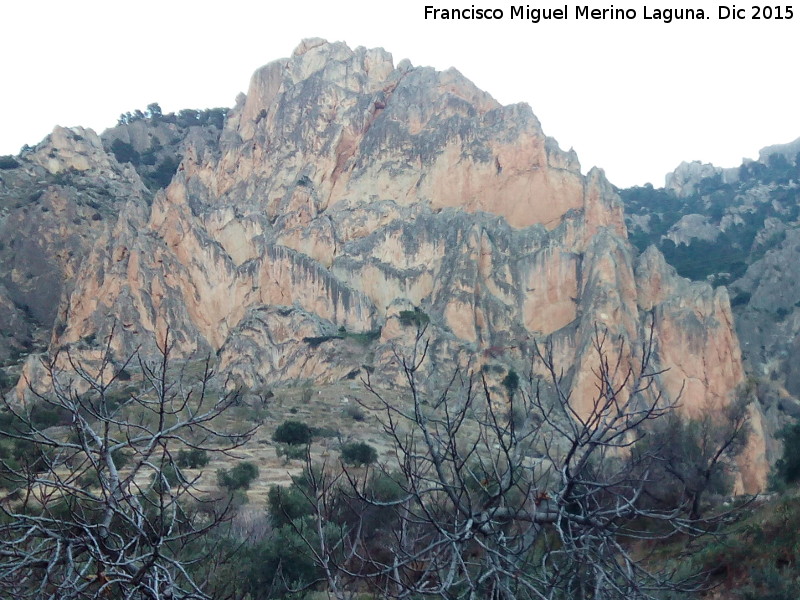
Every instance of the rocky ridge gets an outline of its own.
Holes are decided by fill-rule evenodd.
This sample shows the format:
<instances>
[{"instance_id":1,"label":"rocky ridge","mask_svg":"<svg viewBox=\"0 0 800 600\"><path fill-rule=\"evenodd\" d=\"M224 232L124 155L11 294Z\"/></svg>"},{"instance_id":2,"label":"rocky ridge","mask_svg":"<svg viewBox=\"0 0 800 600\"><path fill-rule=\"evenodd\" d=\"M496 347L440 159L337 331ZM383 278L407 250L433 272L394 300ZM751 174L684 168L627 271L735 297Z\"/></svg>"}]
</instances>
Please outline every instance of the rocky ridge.
<instances>
[{"instance_id":1,"label":"rocky ridge","mask_svg":"<svg viewBox=\"0 0 800 600\"><path fill-rule=\"evenodd\" d=\"M626 341L624 358L635 362L652 323L660 389L696 414L729 403L744 377L726 290L684 280L653 249L638 257L628 241L620 198L599 169L582 176L577 157L546 136L528 105L502 106L453 69L444 72L394 63L388 52L305 40L290 57L260 68L227 117L217 145L188 141L182 163L169 186L149 203L132 198L100 233L62 296L50 349L87 347L114 332L112 343L120 357L140 346L146 351L169 327L177 354L215 353L221 370L244 386L333 381L369 372L388 384L397 379L393 352L412 343L418 325L427 324L430 381L460 365L501 376L530 367L536 342L552 346L555 363L564 367L578 412L589 412L594 390L594 335L603 330ZM742 467L742 488L752 490L763 488L766 472L764 438L756 437Z\"/></svg>"},{"instance_id":2,"label":"rocky ridge","mask_svg":"<svg viewBox=\"0 0 800 600\"><path fill-rule=\"evenodd\" d=\"M800 171L799 141L761 149L758 161L747 160L736 170L697 164L691 177L685 163L669 176L665 189L641 188L620 191L626 206L627 222L632 240L642 251L651 244L660 249L681 274L693 279L727 286L732 299L735 326L742 345L745 369L756 391L769 430L776 431L789 420L800 416L800 378L793 358L799 347L800 321L797 256L800 251Z\"/></svg>"}]
</instances>

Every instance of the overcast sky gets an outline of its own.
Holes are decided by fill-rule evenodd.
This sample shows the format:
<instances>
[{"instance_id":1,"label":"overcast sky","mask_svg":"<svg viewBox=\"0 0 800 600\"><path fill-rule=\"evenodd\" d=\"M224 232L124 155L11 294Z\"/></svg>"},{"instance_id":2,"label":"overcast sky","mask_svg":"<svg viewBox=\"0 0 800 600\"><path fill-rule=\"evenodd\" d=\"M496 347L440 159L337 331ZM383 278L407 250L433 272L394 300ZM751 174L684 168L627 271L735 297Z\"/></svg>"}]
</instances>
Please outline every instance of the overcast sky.
<instances>
[{"instance_id":1,"label":"overcast sky","mask_svg":"<svg viewBox=\"0 0 800 600\"><path fill-rule=\"evenodd\" d=\"M457 0L224 1L143 0L131 3L87 0L4 1L0 16L0 154L17 153L23 144L36 144L57 124L90 126L99 132L115 123L120 113L158 101L164 111L232 105L238 92L246 91L250 75L260 65L290 54L303 37L346 41L350 46L385 47L396 59L443 69L453 66L503 103L527 102L541 121L546 134L556 138L564 149L575 147L584 170L600 165L615 185L663 184L664 175L683 160L701 160L723 166L737 166L743 157L756 157L759 148L800 138L797 67L800 32L800 2L783 3L793 9L794 19L753 21L750 4L739 3L748 19L719 20L717 3L696 0L655 2L647 9L674 5L705 9L708 20L669 22L643 19L645 2L614 1L614 8L635 8L637 20L576 21L575 6L584 2L568 0L568 20L535 23L509 19L511 2L475 0L474 7L504 9L503 21L425 21L424 6L469 8L474 2ZM566 6L563 1L530 3L532 7ZM590 2L591 8L611 7L612 3Z\"/></svg>"}]
</instances>

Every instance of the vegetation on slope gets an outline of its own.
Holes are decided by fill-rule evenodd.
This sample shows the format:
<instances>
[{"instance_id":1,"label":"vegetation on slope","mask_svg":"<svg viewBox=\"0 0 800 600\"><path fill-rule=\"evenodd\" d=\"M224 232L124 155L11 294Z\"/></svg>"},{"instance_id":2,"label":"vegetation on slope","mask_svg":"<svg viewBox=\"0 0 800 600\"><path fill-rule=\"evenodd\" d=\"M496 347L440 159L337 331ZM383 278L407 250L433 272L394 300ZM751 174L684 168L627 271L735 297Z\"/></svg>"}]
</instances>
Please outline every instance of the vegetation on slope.
<instances>
[{"instance_id":1,"label":"vegetation on slope","mask_svg":"<svg viewBox=\"0 0 800 600\"><path fill-rule=\"evenodd\" d=\"M608 454L564 465L575 477L577 496L567 499L559 488L557 473L545 467L571 446L546 434L550 424L569 430L570 419L556 418L557 403L531 395L530 383L517 376L513 395L500 383L494 393L513 404L507 411L475 394L472 403L459 404L462 393L454 388L439 398L415 398L414 387L399 396L361 405L358 420L346 404L334 423L330 406L320 405L318 417L309 417L313 394L299 390L295 401L279 410L276 394L248 392L225 405L225 411L170 449L170 461L159 449L156 472L134 479L144 499L171 498L181 490L194 490L165 506L179 509L177 524L182 542L167 541L161 550L187 572L180 585L192 580L209 599L260 600L288 597L320 598L329 590L338 590L340 596L385 597L388 583L425 596L427 587L441 582L450 562L430 559L425 548L437 529L449 530L454 515L441 495L425 493L422 483L454 485L460 497L487 507L496 499L496 515L465 539L450 539L444 548L459 548L458 559L477 574L489 548L501 552L493 540L509 544L533 515L541 515L541 535L520 560L514 580L551 588L551 598L580 598L589 582L597 583L588 564L615 565L624 552L649 572L665 574L680 566L653 598L691 598L708 583L728 600L797 598L796 563L800 546L796 533L800 523L796 490L770 500L726 506L732 465L746 423L732 406L728 429L717 427L711 419L687 424L671 412L636 412L631 404L624 404L620 431L637 432L624 425L641 414L646 435L634 445L630 463ZM79 414L59 405L33 404L23 420L41 435L22 435L14 415L7 415L1 429L19 436L2 444L6 493L23 482L23 472L37 480L82 481L88 491L99 489L111 463L125 476L140 463L142 449L125 441L94 470L90 463L56 461L52 443L70 443L76 415L95 428L104 415L124 417L109 433L126 423L153 426L154 420L134 410L145 380L136 365L117 366L102 403L81 401ZM200 445L199 432L208 427L223 431L264 420L268 414L273 422L259 438L236 452L248 461L208 462L219 446ZM303 448L302 457L283 467L273 462L272 473L290 468L295 474L288 485L274 485L264 494L265 462L255 454L269 439ZM85 504L70 504L77 490L67 485L58 493L66 505L52 506L47 517L63 522L62 539L69 540L80 527L95 527L94 517L85 522ZM75 565L91 576L83 590L90 595L101 588L98 563L106 566L103 577L115 574L109 590L132 589L112 556L99 559L90 554ZM605 531L583 526L616 505L631 484L639 490L634 513L614 517L615 527ZM786 452L775 477L790 482L795 476L800 427L785 432ZM593 555L591 564L577 560L589 539L565 554L569 540L584 540L581 534L606 536L613 553ZM597 429L601 422L590 419L576 429L577 457L584 456L593 443L616 431ZM394 415L384 425L382 452L341 432L344 425L375 434L378 415ZM7 544L24 495L7 496L1 538ZM168 371L168 376L203 377L199 363ZM572 538L547 515L563 509ZM432 448L448 449L439 455L447 475L435 475ZM197 525L223 513L227 516L196 537ZM38 598L37 591L15 584L14 595ZM448 590L448 597L461 597L464 581ZM400 558L394 580L384 566ZM677 520L648 522L648 516L657 513ZM214 470L224 492L213 492ZM406 540L397 534L410 527L416 532ZM715 448L731 448L719 461ZM135 534L135 529L117 529L123 537ZM133 591L131 598L149 598L145 592ZM515 598L525 597L524 588L514 588ZM426 429L434 437L430 445L423 440ZM330 447L340 449L339 458L327 454ZM536 488L526 487L530 475L535 476ZM551 565L555 572L541 571L540 564ZM384 550L402 542L390 556ZM617 396L613 389L607 389L611 403ZM363 552L353 555L354 540ZM596 415L609 414L599 404ZM0 587L14 579L3 576ZM514 474L504 485L505 472Z\"/></svg>"},{"instance_id":2,"label":"vegetation on slope","mask_svg":"<svg viewBox=\"0 0 800 600\"><path fill-rule=\"evenodd\" d=\"M121 115L116 126L104 132L103 137L107 151L112 152L119 163L131 163L147 186L154 191L167 186L176 172L186 150L184 142L192 130L200 129L207 133L207 141L215 144L224 125L227 108L215 108L203 110L184 109L176 113L163 113L158 103L151 103L144 112L138 109ZM144 126L149 129L147 136L131 135L131 131ZM144 146L141 141L145 136L148 142Z\"/></svg>"},{"instance_id":3,"label":"vegetation on slope","mask_svg":"<svg viewBox=\"0 0 800 600\"><path fill-rule=\"evenodd\" d=\"M743 275L748 267L781 241L778 236L763 240L758 239L767 219L774 218L787 223L796 221L800 215L800 156L791 162L781 155L773 154L766 163L756 162L745 163L740 167L737 182L725 183L721 174L701 180L690 195L683 197L663 188L657 189L650 185L619 190L628 215L629 239L641 251L652 244L659 248L669 263L683 276L695 280L711 279L718 284L730 283ZM703 215L718 232L713 240L693 238L687 243L675 243L670 237L671 232L685 215Z\"/></svg>"}]
</instances>

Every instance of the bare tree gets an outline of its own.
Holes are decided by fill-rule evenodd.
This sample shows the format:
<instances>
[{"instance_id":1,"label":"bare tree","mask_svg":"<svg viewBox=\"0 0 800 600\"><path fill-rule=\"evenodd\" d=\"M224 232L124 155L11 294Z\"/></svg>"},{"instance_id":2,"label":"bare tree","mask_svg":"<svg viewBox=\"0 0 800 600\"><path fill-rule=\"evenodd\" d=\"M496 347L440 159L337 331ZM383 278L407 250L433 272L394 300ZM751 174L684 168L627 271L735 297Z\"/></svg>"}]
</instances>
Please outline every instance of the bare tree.
<instances>
[{"instance_id":1,"label":"bare tree","mask_svg":"<svg viewBox=\"0 0 800 600\"><path fill-rule=\"evenodd\" d=\"M690 519L700 519L703 513L706 497L712 494L725 494L732 486L732 476L736 469L735 459L744 449L751 431L748 408L750 398L744 396L716 410L707 409L697 418L687 419L674 412L651 424L646 430L647 438L634 449L634 453L646 453L655 460L648 461L649 477L643 493L658 506L686 504Z\"/></svg>"},{"instance_id":2,"label":"bare tree","mask_svg":"<svg viewBox=\"0 0 800 600\"><path fill-rule=\"evenodd\" d=\"M19 452L3 460L5 496L0 504L0 587L3 597L47 599L116 598L152 600L207 597L190 573L191 566L183 554L190 544L226 519L227 506L205 501L197 488L198 477L188 478L175 461L180 450L228 452L247 442L254 430L228 432L218 419L236 400L236 394L211 390L213 373L208 360L202 363L202 372L192 384L185 372L172 365L169 332L158 343L158 358L148 361L136 352L120 364L112 360L112 335L106 340L99 361L90 366L69 353L43 360L46 381L28 383L32 400L24 405L7 402L5 435ZM56 416L58 427L39 418L44 413Z\"/></svg>"},{"instance_id":3,"label":"bare tree","mask_svg":"<svg viewBox=\"0 0 800 600\"><path fill-rule=\"evenodd\" d=\"M379 405L379 421L394 446L397 462L373 469L343 469L339 475L305 477L302 488L318 528L310 536L308 522L295 530L305 538L329 590L339 599L368 584L383 597L408 598L423 596L479 599L599 600L656 598L666 591L689 592L701 588L702 580L694 575L678 577L675 571L650 560L646 555L647 541L682 536L688 539L714 533L723 514L699 520L689 502L656 506L642 499L661 456L640 447L650 425L671 415L675 407L657 391L652 337L635 353L619 339L597 330L593 340L596 363L594 394L589 409L578 413L549 346L534 348L539 376L532 375L508 396L496 393L482 374L456 372L436 393L426 393L418 379L429 349L421 326L409 355L396 354L405 379L408 403L393 401L369 380L365 382ZM308 459L307 473L319 473Z\"/></svg>"}]
</instances>

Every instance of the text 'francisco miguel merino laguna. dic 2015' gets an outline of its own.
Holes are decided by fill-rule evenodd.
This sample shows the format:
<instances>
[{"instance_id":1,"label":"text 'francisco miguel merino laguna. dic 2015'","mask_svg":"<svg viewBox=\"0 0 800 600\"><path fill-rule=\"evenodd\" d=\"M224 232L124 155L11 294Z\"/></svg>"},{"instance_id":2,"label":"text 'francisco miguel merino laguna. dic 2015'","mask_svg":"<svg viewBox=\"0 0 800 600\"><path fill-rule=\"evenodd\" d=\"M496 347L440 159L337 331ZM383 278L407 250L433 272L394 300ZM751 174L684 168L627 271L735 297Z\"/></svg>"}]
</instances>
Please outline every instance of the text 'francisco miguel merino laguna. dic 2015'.
<instances>
[{"instance_id":1,"label":"text 'francisco miguel merino laguna. dic 2015'","mask_svg":"<svg viewBox=\"0 0 800 600\"><path fill-rule=\"evenodd\" d=\"M713 14L720 20L752 19L777 20L793 19L792 6L750 6L746 9L730 5L717 6L716 9L705 10L701 8L656 8L645 6L639 11L633 8L617 8L612 5L606 8L593 8L587 5L564 6L557 8L540 8L529 5L510 6L507 12L501 8L480 8L473 5L467 8L439 8L432 6L425 6L425 20L500 20L505 18L536 23L552 20L569 20L571 14L575 20L634 20L638 19L658 21L669 23L673 21L711 19Z\"/></svg>"}]
</instances>

